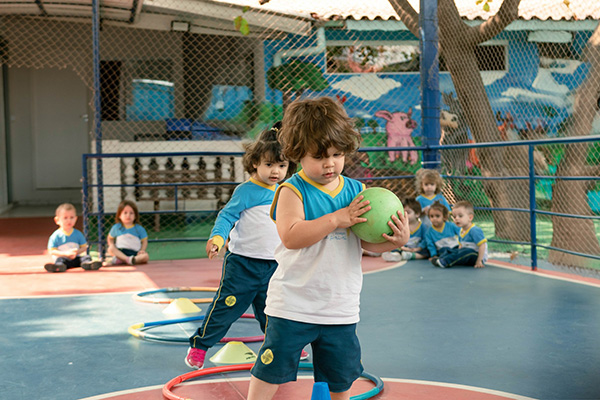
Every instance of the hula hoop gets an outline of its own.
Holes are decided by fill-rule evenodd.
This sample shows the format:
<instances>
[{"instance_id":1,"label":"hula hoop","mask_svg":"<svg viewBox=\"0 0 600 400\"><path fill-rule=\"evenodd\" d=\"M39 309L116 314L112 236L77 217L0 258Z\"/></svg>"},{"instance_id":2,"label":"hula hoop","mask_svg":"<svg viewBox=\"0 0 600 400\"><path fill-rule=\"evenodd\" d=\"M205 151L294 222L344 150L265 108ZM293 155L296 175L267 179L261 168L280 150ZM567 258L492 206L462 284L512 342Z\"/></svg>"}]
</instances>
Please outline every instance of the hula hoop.
<instances>
[{"instance_id":1,"label":"hula hoop","mask_svg":"<svg viewBox=\"0 0 600 400\"><path fill-rule=\"evenodd\" d=\"M172 388L177 385L193 378L228 372L244 371L249 370L253 367L254 363L249 363L247 364L229 365L225 366L213 367L189 372L172 379L165 384L162 389L162 393L165 398L172 400L191 400L191 399L178 396L171 391ZM375 385L375 387L361 394L350 397L350 400L366 400L377 395L383 390L384 384L381 378L367 372L363 372L360 376L372 381ZM298 368L306 370L312 370L314 366L310 363L300 363Z\"/></svg>"},{"instance_id":2,"label":"hula hoop","mask_svg":"<svg viewBox=\"0 0 600 400\"><path fill-rule=\"evenodd\" d=\"M151 290L138 293L132 296L134 300L142 302L158 304L168 304L175 299L169 298L148 298L144 296L146 296L158 293L186 292L216 292L218 288L210 287L169 287L155 290ZM194 303L208 303L212 302L213 298L198 298L194 299L189 299Z\"/></svg>"},{"instance_id":3,"label":"hula hoop","mask_svg":"<svg viewBox=\"0 0 600 400\"><path fill-rule=\"evenodd\" d=\"M148 330L155 327L170 325L179 323L197 321L204 319L204 316L193 316L195 317L190 317L175 319L132 324L128 329L128 333L137 338L147 340L166 342L189 343L189 338L156 335L146 332ZM239 341L247 343L254 342L259 342L264 340L264 335L258 336L236 337L225 337L220 340L221 343L225 343L233 341ZM239 318L253 319L256 317L252 314L244 314Z\"/></svg>"}]
</instances>

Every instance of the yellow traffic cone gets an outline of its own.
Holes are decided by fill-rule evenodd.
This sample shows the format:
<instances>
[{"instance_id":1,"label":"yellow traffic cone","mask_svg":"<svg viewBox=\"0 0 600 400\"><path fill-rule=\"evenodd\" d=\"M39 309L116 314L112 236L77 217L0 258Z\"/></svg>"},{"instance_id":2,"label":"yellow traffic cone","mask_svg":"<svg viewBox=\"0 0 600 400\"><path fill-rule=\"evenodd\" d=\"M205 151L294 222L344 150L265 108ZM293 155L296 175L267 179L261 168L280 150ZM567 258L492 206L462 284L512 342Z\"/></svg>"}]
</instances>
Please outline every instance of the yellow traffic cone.
<instances>
[{"instance_id":1,"label":"yellow traffic cone","mask_svg":"<svg viewBox=\"0 0 600 400\"><path fill-rule=\"evenodd\" d=\"M213 356L209 360L216 365L224 365L237 364L252 363L256 361L257 355L247 346L243 342L237 341L230 341Z\"/></svg>"},{"instance_id":2,"label":"yellow traffic cone","mask_svg":"<svg viewBox=\"0 0 600 400\"><path fill-rule=\"evenodd\" d=\"M190 299L186 298L179 298L172 301L163 311L163 313L168 314L187 314L200 313L201 309L194 304Z\"/></svg>"}]
</instances>

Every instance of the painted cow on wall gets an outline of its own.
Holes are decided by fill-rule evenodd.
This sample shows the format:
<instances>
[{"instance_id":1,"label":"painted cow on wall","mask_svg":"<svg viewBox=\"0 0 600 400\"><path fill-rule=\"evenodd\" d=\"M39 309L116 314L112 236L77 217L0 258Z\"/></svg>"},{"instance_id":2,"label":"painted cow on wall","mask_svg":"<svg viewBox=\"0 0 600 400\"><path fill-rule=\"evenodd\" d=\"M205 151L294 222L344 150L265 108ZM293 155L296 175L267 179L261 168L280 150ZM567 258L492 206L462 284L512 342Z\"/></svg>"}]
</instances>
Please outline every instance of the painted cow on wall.
<instances>
[{"instance_id":1,"label":"painted cow on wall","mask_svg":"<svg viewBox=\"0 0 600 400\"><path fill-rule=\"evenodd\" d=\"M396 112L392 113L385 110L376 111L375 116L386 119L387 147L413 147L415 146L411 136L413 131L417 126L416 122L412 117L412 107L406 112ZM401 152L403 162L410 160L410 164L415 164L418 160L418 155L416 151L401 150L403 151L389 151L388 154L390 161L393 162L399 157Z\"/></svg>"}]
</instances>

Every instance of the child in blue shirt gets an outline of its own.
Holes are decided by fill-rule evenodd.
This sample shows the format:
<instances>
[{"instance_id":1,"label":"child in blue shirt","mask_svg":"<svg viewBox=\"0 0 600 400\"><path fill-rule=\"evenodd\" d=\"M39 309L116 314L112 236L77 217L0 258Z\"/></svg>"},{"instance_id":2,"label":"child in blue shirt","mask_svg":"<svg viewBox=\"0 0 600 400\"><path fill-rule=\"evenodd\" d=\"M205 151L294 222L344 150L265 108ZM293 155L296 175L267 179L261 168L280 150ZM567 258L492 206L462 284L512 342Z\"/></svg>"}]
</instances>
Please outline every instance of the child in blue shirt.
<instances>
[{"instance_id":1,"label":"child in blue shirt","mask_svg":"<svg viewBox=\"0 0 600 400\"><path fill-rule=\"evenodd\" d=\"M449 268L457 265L472 266L476 268L483 268L488 256L487 249L487 240L482 230L472 223L474 216L474 212L473 205L467 201L459 201L454 206L452 210L453 219L460 230L458 238L460 243L460 247L449 250L435 259L431 259L435 266L443 268Z\"/></svg>"},{"instance_id":2,"label":"child in blue shirt","mask_svg":"<svg viewBox=\"0 0 600 400\"><path fill-rule=\"evenodd\" d=\"M422 212L421 218L423 223L429 227L431 223L428 218L428 211L430 206L437 201L443 205L450 212L451 208L448 202L442 194L443 180L438 171L434 169L420 169L416 175L416 183L419 194L416 199L420 203Z\"/></svg>"},{"instance_id":3,"label":"child in blue shirt","mask_svg":"<svg viewBox=\"0 0 600 400\"><path fill-rule=\"evenodd\" d=\"M114 265L129 264L127 265L144 264L149 261L149 256L146 251L148 244L148 236L146 231L139 223L139 212L135 202L128 200L124 200L119 204L116 215L116 223L111 229L107 238L108 248L107 253L113 256L112 263Z\"/></svg>"},{"instance_id":4,"label":"child in blue shirt","mask_svg":"<svg viewBox=\"0 0 600 400\"><path fill-rule=\"evenodd\" d=\"M420 203L413 198L402 201L409 221L410 235L409 241L402 247L382 254L382 258L386 261L393 262L404 260L425 259L429 258L429 253L426 240L426 233L429 228L418 218L421 214L421 208Z\"/></svg>"},{"instance_id":5,"label":"child in blue shirt","mask_svg":"<svg viewBox=\"0 0 600 400\"><path fill-rule=\"evenodd\" d=\"M278 122L273 128L262 132L255 142L246 147L243 163L246 172L250 175L250 179L237 186L228 202L218 215L206 246L207 255L211 259L217 256L229 237L222 269L222 275L219 287L200 327L189 339L190 346L184 362L191 368L198 369L203 367L207 350L213 346L223 338L233 323L252 305L255 317L264 333L266 325L266 316L264 312L268 283L278 265L274 255L275 249L281 242L275 225L268 214L279 183L295 172L295 164L288 161L281 155L281 147L277 137L280 124Z\"/></svg>"},{"instance_id":6,"label":"child in blue shirt","mask_svg":"<svg viewBox=\"0 0 600 400\"><path fill-rule=\"evenodd\" d=\"M448 221L449 213L447 208L439 202L436 201L430 206L428 215L432 225L427 232L426 235L427 246L431 257L430 259L434 266L438 258L440 257L448 251L459 246L457 235L459 234L460 230L454 223Z\"/></svg>"},{"instance_id":7,"label":"child in blue shirt","mask_svg":"<svg viewBox=\"0 0 600 400\"><path fill-rule=\"evenodd\" d=\"M91 257L85 253L88 247L87 242L82 232L74 228L77 218L76 209L71 203L63 203L57 207L55 214L54 221L60 227L50 236L47 247L49 252L53 259L53 263L44 264L44 268L49 272L63 272L70 268L81 267L86 270L96 270L100 268L102 264L100 261L92 261Z\"/></svg>"}]
</instances>

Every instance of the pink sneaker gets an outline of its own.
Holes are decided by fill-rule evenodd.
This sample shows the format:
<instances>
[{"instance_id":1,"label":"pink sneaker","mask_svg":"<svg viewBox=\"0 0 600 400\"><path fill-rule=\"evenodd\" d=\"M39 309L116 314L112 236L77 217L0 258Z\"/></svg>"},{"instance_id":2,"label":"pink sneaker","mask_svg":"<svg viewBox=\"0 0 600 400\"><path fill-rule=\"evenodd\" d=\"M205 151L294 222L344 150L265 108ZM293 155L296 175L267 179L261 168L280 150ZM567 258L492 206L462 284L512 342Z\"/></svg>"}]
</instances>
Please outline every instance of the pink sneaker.
<instances>
[{"instance_id":1,"label":"pink sneaker","mask_svg":"<svg viewBox=\"0 0 600 400\"><path fill-rule=\"evenodd\" d=\"M193 369L201 369L203 368L206 352L206 350L194 348L189 347L185 361L187 366Z\"/></svg>"},{"instance_id":2,"label":"pink sneaker","mask_svg":"<svg viewBox=\"0 0 600 400\"><path fill-rule=\"evenodd\" d=\"M300 358L300 360L305 361L303 360L308 360L309 356L309 353L304 350L302 350Z\"/></svg>"}]
</instances>

